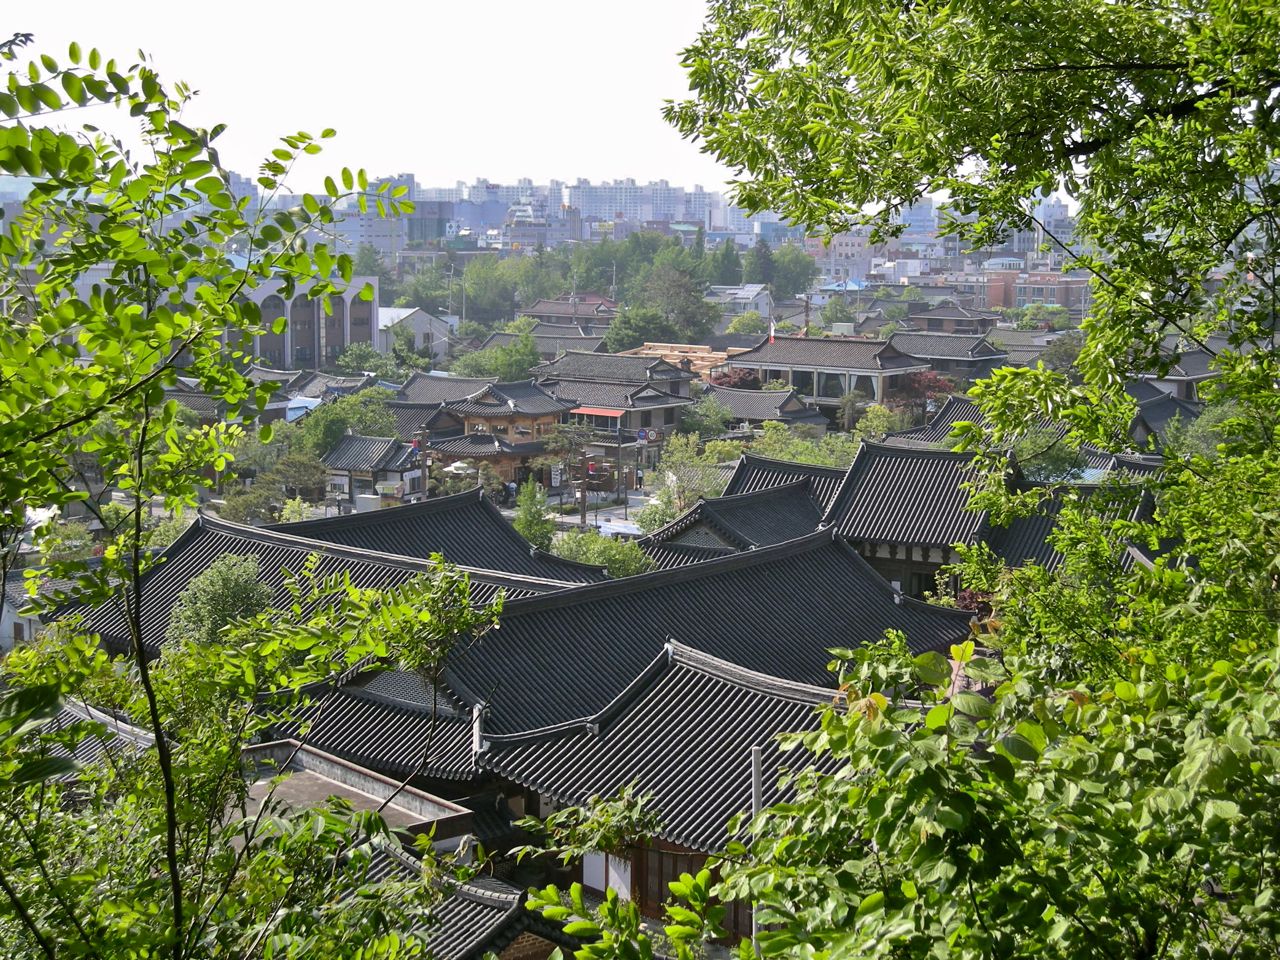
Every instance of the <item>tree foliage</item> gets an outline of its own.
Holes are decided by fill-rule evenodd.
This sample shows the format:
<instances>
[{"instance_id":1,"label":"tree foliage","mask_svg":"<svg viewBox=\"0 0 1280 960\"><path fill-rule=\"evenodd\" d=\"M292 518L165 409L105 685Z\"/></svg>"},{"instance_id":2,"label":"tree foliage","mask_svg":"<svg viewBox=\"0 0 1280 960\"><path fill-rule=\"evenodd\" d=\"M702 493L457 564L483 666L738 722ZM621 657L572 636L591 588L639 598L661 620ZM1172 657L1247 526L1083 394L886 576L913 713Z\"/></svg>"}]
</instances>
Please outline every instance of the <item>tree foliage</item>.
<instances>
[{"instance_id":1,"label":"tree foliage","mask_svg":"<svg viewBox=\"0 0 1280 960\"><path fill-rule=\"evenodd\" d=\"M452 373L465 377L495 377L503 383L528 379L532 368L542 361L535 341L530 333L524 332L508 344L499 344L462 355L453 364Z\"/></svg>"},{"instance_id":2,"label":"tree foliage","mask_svg":"<svg viewBox=\"0 0 1280 960\"><path fill-rule=\"evenodd\" d=\"M681 409L681 430L706 438L716 437L725 433L732 418L732 410L710 393Z\"/></svg>"},{"instance_id":3,"label":"tree foliage","mask_svg":"<svg viewBox=\"0 0 1280 960\"><path fill-rule=\"evenodd\" d=\"M549 552L552 548L552 542L556 528L555 520L550 516L546 494L537 482L531 479L520 486L516 502L516 513L513 523L516 530L534 546L541 550Z\"/></svg>"},{"instance_id":4,"label":"tree foliage","mask_svg":"<svg viewBox=\"0 0 1280 960\"><path fill-rule=\"evenodd\" d=\"M233 622L257 615L267 609L271 599L271 589L261 582L258 559L253 556L226 555L215 561L193 578L178 597L172 609L167 636L168 643L205 646L216 642L222 629Z\"/></svg>"},{"instance_id":5,"label":"tree foliage","mask_svg":"<svg viewBox=\"0 0 1280 960\"><path fill-rule=\"evenodd\" d=\"M592 528L581 531L567 531L556 536L551 545L551 552L562 558L605 567L610 577L619 578L637 575L653 569L654 563L634 541L623 540L605 536Z\"/></svg>"},{"instance_id":6,"label":"tree foliage","mask_svg":"<svg viewBox=\"0 0 1280 960\"><path fill-rule=\"evenodd\" d=\"M742 283L747 284L773 284L775 277L775 269L774 256L770 245L760 236L742 259Z\"/></svg>"},{"instance_id":7,"label":"tree foliage","mask_svg":"<svg viewBox=\"0 0 1280 960\"><path fill-rule=\"evenodd\" d=\"M744 312L733 318L726 328L726 333L732 334L761 335L768 333L769 328L768 322L762 317L758 311L751 310Z\"/></svg>"},{"instance_id":8,"label":"tree foliage","mask_svg":"<svg viewBox=\"0 0 1280 960\"><path fill-rule=\"evenodd\" d=\"M775 300L789 300L808 292L818 274L817 262L798 245L789 243L781 245L773 254L773 278L771 282L771 289Z\"/></svg>"},{"instance_id":9,"label":"tree foliage","mask_svg":"<svg viewBox=\"0 0 1280 960\"><path fill-rule=\"evenodd\" d=\"M660 343L680 341L680 336L677 325L656 308L624 306L604 333L604 341L607 351L616 353L638 347L648 342Z\"/></svg>"},{"instance_id":10,"label":"tree foliage","mask_svg":"<svg viewBox=\"0 0 1280 960\"><path fill-rule=\"evenodd\" d=\"M350 395L344 395L315 407L300 423L300 449L315 458L321 458L336 446L346 433L378 437L394 437L396 432L394 417L386 402L394 397L392 391L382 388L369 388Z\"/></svg>"}]
</instances>

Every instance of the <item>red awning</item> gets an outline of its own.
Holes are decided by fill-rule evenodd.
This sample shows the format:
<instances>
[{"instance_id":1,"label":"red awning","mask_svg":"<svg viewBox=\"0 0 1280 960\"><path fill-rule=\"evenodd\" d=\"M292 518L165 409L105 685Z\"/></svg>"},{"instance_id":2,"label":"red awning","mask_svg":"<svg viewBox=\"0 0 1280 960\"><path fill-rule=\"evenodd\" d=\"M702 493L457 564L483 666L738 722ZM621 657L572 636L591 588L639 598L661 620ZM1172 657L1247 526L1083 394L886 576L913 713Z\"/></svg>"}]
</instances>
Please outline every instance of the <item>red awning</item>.
<instances>
[{"instance_id":1,"label":"red awning","mask_svg":"<svg viewBox=\"0 0 1280 960\"><path fill-rule=\"evenodd\" d=\"M583 406L572 410L569 412L576 414L621 418L625 411L605 408L591 407Z\"/></svg>"}]
</instances>

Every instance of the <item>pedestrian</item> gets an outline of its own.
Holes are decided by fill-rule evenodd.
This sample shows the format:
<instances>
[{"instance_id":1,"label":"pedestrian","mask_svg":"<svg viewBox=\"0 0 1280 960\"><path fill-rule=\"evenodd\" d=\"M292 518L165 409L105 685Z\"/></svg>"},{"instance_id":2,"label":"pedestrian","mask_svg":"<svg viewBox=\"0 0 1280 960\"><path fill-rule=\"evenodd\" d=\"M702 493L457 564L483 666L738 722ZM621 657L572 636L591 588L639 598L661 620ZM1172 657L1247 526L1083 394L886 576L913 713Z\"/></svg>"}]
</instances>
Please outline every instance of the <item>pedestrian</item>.
<instances>
[{"instance_id":1,"label":"pedestrian","mask_svg":"<svg viewBox=\"0 0 1280 960\"><path fill-rule=\"evenodd\" d=\"M635 483L636 489L638 491L643 490L644 472L642 468L637 467L635 474L636 479Z\"/></svg>"}]
</instances>

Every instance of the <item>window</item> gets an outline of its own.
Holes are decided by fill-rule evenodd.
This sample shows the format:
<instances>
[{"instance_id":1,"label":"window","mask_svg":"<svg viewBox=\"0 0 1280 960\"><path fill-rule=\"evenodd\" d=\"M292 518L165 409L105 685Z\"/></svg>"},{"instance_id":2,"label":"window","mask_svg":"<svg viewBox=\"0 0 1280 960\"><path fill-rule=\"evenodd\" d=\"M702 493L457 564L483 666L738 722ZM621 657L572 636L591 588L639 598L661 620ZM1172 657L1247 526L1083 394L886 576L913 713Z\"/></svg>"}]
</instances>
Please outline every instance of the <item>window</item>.
<instances>
[{"instance_id":1,"label":"window","mask_svg":"<svg viewBox=\"0 0 1280 960\"><path fill-rule=\"evenodd\" d=\"M645 428L652 426L652 411L643 411L640 416L640 426Z\"/></svg>"},{"instance_id":2,"label":"window","mask_svg":"<svg viewBox=\"0 0 1280 960\"><path fill-rule=\"evenodd\" d=\"M667 408L663 411L664 415L663 421L665 425L672 425L676 423L676 408Z\"/></svg>"}]
</instances>

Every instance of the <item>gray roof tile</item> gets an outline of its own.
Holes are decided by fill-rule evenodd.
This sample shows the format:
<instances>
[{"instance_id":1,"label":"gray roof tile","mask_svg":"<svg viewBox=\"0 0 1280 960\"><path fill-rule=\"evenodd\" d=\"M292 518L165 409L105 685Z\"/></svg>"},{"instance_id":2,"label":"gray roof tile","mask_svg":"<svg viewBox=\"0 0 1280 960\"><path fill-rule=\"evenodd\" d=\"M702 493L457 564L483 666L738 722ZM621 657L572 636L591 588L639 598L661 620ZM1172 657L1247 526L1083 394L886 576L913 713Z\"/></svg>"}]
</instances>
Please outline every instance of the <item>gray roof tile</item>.
<instances>
[{"instance_id":1,"label":"gray roof tile","mask_svg":"<svg viewBox=\"0 0 1280 960\"><path fill-rule=\"evenodd\" d=\"M448 562L470 567L571 582L594 582L604 579L602 568L561 559L537 550L526 541L478 488L399 507L278 525L267 529L353 548L424 559L441 553Z\"/></svg>"},{"instance_id":2,"label":"gray roof tile","mask_svg":"<svg viewBox=\"0 0 1280 960\"><path fill-rule=\"evenodd\" d=\"M776 739L779 733L813 730L818 726L817 706L836 697L830 688L805 686L754 673L679 644L669 644L616 699L595 714L561 726L515 735L488 738L480 764L566 804L583 804L596 795L607 796L632 783L640 794L649 794L661 825L658 836L671 842L706 852L722 850L731 816L750 810L752 790L752 747L761 747L765 804L777 803L787 794L778 787L780 771L815 765L830 768L834 760L818 761L804 750L782 751Z\"/></svg>"},{"instance_id":3,"label":"gray roof tile","mask_svg":"<svg viewBox=\"0 0 1280 960\"><path fill-rule=\"evenodd\" d=\"M767 341L754 349L730 356L726 362L729 367L796 367L829 370L881 371L923 369L929 365L902 353L888 341L829 337L776 337L772 343Z\"/></svg>"},{"instance_id":4,"label":"gray roof tile","mask_svg":"<svg viewBox=\"0 0 1280 960\"><path fill-rule=\"evenodd\" d=\"M825 531L805 538L684 567L581 587L554 599L511 601L504 608L502 626L462 653L446 670L445 684L466 703L486 702L491 712L486 727L495 733L510 733L572 720L604 708L671 639L748 668L799 683L832 684L827 649L833 645L853 646L881 636L887 628L903 629L913 650L940 649L968 634L968 615L903 599L854 551Z\"/></svg>"}]
</instances>

